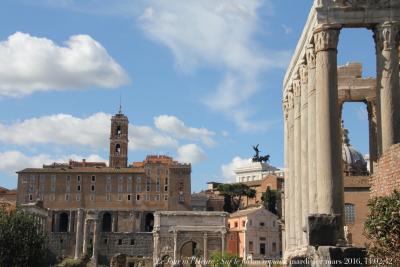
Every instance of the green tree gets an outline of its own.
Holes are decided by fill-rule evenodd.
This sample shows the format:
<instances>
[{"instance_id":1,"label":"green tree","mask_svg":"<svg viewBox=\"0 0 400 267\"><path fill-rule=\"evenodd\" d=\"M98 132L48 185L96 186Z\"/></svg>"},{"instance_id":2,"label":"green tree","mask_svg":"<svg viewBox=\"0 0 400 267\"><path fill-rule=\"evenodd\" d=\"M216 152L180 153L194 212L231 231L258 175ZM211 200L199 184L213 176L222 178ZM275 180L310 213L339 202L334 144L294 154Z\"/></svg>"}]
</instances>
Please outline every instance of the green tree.
<instances>
[{"instance_id":1,"label":"green tree","mask_svg":"<svg viewBox=\"0 0 400 267\"><path fill-rule=\"evenodd\" d=\"M255 198L256 196L256 190L252 188L248 188L248 189L245 194L247 198L246 208L247 206L248 208L248 202L249 198Z\"/></svg>"},{"instance_id":2,"label":"green tree","mask_svg":"<svg viewBox=\"0 0 400 267\"><path fill-rule=\"evenodd\" d=\"M254 189L250 189L247 185L241 183L238 183L234 184L220 184L217 189L221 195L224 195L224 211L229 212L234 212L238 210L239 209L242 198L242 197L254 194L255 196L255 191L253 192Z\"/></svg>"},{"instance_id":3,"label":"green tree","mask_svg":"<svg viewBox=\"0 0 400 267\"><path fill-rule=\"evenodd\" d=\"M276 205L277 196L277 192L273 190L270 189L270 187L267 187L266 192L264 192L261 198L263 202L265 208L271 212L275 214L277 214Z\"/></svg>"},{"instance_id":4,"label":"green tree","mask_svg":"<svg viewBox=\"0 0 400 267\"><path fill-rule=\"evenodd\" d=\"M40 267L48 265L47 262L48 258L48 251L46 247L46 236L35 219L30 215L24 212L20 208L8 209L4 206L0 206L0 266L24 267L28 266L33 267Z\"/></svg>"},{"instance_id":5,"label":"green tree","mask_svg":"<svg viewBox=\"0 0 400 267\"><path fill-rule=\"evenodd\" d=\"M394 191L391 195L383 197L375 197L368 202L368 206L370 210L370 213L364 223L365 236L372 241L367 249L371 257L391 259L394 266L398 266L400 263L400 253L399 255L400 247L400 192Z\"/></svg>"}]
</instances>

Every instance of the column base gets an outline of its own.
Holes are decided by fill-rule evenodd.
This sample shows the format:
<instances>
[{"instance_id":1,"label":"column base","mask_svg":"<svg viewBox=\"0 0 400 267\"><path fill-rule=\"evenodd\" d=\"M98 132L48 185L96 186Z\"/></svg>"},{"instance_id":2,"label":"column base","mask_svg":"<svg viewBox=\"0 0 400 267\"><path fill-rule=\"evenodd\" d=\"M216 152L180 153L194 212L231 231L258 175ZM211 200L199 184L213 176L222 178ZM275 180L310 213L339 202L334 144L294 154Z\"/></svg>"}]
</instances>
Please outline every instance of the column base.
<instances>
[{"instance_id":1,"label":"column base","mask_svg":"<svg viewBox=\"0 0 400 267\"><path fill-rule=\"evenodd\" d=\"M338 267L353 266L351 267L365 266L365 259L367 255L365 248L352 247L346 246L347 247L331 246L318 246L320 247L309 246L306 252L298 250L292 251L286 261L287 266L294 267Z\"/></svg>"}]
</instances>

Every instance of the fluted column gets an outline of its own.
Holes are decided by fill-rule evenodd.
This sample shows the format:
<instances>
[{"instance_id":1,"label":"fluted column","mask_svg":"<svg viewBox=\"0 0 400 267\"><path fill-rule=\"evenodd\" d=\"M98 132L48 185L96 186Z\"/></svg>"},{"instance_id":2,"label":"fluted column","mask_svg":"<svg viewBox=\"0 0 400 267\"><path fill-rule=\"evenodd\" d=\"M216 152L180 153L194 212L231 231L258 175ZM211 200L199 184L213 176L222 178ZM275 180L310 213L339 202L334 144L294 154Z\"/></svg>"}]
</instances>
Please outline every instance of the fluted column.
<instances>
[{"instance_id":1,"label":"fluted column","mask_svg":"<svg viewBox=\"0 0 400 267\"><path fill-rule=\"evenodd\" d=\"M301 168L302 170L301 161L301 83L299 75L297 73L293 82L294 96L294 164L295 172L294 176L295 182L295 189L294 193L295 199L295 227L296 245L298 246L302 244L302 193Z\"/></svg>"},{"instance_id":2,"label":"fluted column","mask_svg":"<svg viewBox=\"0 0 400 267\"><path fill-rule=\"evenodd\" d=\"M400 99L399 76L399 55L398 53L400 24L387 22L376 27L375 31L377 46L377 62L379 62L377 71L378 85L377 87L380 93L378 101L380 102L380 114L381 118L380 122L381 130L382 153L386 151L391 145L400 143Z\"/></svg>"},{"instance_id":3,"label":"fluted column","mask_svg":"<svg viewBox=\"0 0 400 267\"><path fill-rule=\"evenodd\" d=\"M178 264L177 263L178 258L177 257L177 238L178 234L177 231L174 231L173 234L173 238L174 244L173 249L174 249L173 253L174 265Z\"/></svg>"},{"instance_id":4,"label":"fluted column","mask_svg":"<svg viewBox=\"0 0 400 267\"><path fill-rule=\"evenodd\" d=\"M96 267L97 265L98 259L98 236L99 232L98 225L98 219L94 219L96 220L93 220L94 225L93 228L93 242L92 249L93 247L92 256L92 261Z\"/></svg>"},{"instance_id":5,"label":"fluted column","mask_svg":"<svg viewBox=\"0 0 400 267\"><path fill-rule=\"evenodd\" d=\"M309 199L308 176L308 87L308 68L304 61L301 65L299 70L301 81L301 186L302 198L301 202L302 206L302 214L301 218L302 220L301 224L302 228L302 244L307 245L307 235L305 231L308 220L308 209Z\"/></svg>"},{"instance_id":6,"label":"fluted column","mask_svg":"<svg viewBox=\"0 0 400 267\"><path fill-rule=\"evenodd\" d=\"M77 259L80 257L80 251L82 240L82 228L83 210L81 209L79 209L77 213L76 226L76 236L75 253L74 258Z\"/></svg>"},{"instance_id":7,"label":"fluted column","mask_svg":"<svg viewBox=\"0 0 400 267\"><path fill-rule=\"evenodd\" d=\"M377 151L377 123L376 106L375 101L371 100L370 99L367 103L368 116L369 128L369 154L370 162L368 163L370 167L370 173L373 173L373 163L378 161L377 160L378 156Z\"/></svg>"},{"instance_id":8,"label":"fluted column","mask_svg":"<svg viewBox=\"0 0 400 267\"><path fill-rule=\"evenodd\" d=\"M341 138L339 120L338 89L337 72L337 47L340 28L318 28L314 35L316 54L316 111L317 117L316 121L317 161L317 171L318 213L325 214L333 214L340 215L339 231L337 234L337 238L343 239L343 211L344 207L341 147Z\"/></svg>"},{"instance_id":9,"label":"fluted column","mask_svg":"<svg viewBox=\"0 0 400 267\"><path fill-rule=\"evenodd\" d=\"M83 247L82 251L83 255L87 255L87 251L88 233L89 229L88 228L88 220L86 217L84 221L83 238Z\"/></svg>"},{"instance_id":10,"label":"fluted column","mask_svg":"<svg viewBox=\"0 0 400 267\"><path fill-rule=\"evenodd\" d=\"M288 202L289 209L288 220L289 240L288 247L291 248L295 247L296 243L295 228L295 181L294 146L294 101L293 88L291 87L288 91L288 103L289 107L288 116L288 126L289 130L288 139L289 148L288 146L289 174L288 180L289 182L289 194L288 198L289 204Z\"/></svg>"},{"instance_id":11,"label":"fluted column","mask_svg":"<svg viewBox=\"0 0 400 267\"><path fill-rule=\"evenodd\" d=\"M288 93L286 90L283 99L284 125L284 162L285 170L284 191L283 208L284 231L282 241L283 251L286 251L288 249L289 241L289 226L288 228L289 220L289 213L290 215L289 206L289 185L290 181L289 162L289 124L288 120L289 110L289 104Z\"/></svg>"},{"instance_id":12,"label":"fluted column","mask_svg":"<svg viewBox=\"0 0 400 267\"><path fill-rule=\"evenodd\" d=\"M205 233L203 235L203 251L204 263L205 265L208 259L208 235L209 234Z\"/></svg>"},{"instance_id":13,"label":"fluted column","mask_svg":"<svg viewBox=\"0 0 400 267\"><path fill-rule=\"evenodd\" d=\"M226 232L222 231L221 232L221 253L223 257L225 253L225 236Z\"/></svg>"},{"instance_id":14,"label":"fluted column","mask_svg":"<svg viewBox=\"0 0 400 267\"><path fill-rule=\"evenodd\" d=\"M316 99L315 76L315 54L314 45L307 45L306 53L308 72L308 86L307 84L308 92L308 121L307 119L308 129L307 133L308 137L308 180L309 200L308 204L309 214L313 214L317 213L317 186L316 165L316 161L317 157L316 152Z\"/></svg>"}]
</instances>

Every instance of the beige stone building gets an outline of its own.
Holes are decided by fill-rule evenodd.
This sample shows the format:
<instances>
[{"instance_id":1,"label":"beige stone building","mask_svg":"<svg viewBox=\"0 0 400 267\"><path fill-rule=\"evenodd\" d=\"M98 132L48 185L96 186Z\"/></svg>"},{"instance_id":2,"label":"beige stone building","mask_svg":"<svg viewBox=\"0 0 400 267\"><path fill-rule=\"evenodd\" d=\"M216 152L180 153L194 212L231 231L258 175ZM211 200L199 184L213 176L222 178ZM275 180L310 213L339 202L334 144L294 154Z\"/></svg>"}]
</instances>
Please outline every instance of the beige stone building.
<instances>
[{"instance_id":1,"label":"beige stone building","mask_svg":"<svg viewBox=\"0 0 400 267\"><path fill-rule=\"evenodd\" d=\"M281 256L280 231L278 223L278 216L268 211L263 206L243 210L230 214L228 220L227 251L233 254L239 255L242 259L249 260L251 259L256 260L279 258Z\"/></svg>"},{"instance_id":2,"label":"beige stone building","mask_svg":"<svg viewBox=\"0 0 400 267\"><path fill-rule=\"evenodd\" d=\"M167 156L150 155L142 162L127 163L128 141L128 118L120 112L111 118L110 149L110 165L101 162L73 161L66 163L56 163L38 168L28 168L18 172L18 181L17 204L24 204L33 203L39 200L43 203L43 208L48 211L48 216L44 223L50 234L51 250L57 255L78 257L88 252L88 246L93 247L93 260L107 262L111 256L119 252L134 256L152 256L152 232L154 225L154 212L170 210L189 210L191 199L191 165L180 163Z\"/></svg>"}]
</instances>

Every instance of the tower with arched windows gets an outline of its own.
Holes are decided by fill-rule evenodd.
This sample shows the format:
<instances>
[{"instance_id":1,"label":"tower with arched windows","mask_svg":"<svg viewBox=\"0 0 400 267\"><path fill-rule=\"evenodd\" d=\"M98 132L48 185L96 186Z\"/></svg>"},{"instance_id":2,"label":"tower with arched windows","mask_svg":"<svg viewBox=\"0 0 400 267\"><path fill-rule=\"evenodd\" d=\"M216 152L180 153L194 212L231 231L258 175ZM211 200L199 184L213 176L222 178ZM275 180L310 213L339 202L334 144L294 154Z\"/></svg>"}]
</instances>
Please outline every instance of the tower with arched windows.
<instances>
[{"instance_id":1,"label":"tower with arched windows","mask_svg":"<svg viewBox=\"0 0 400 267\"><path fill-rule=\"evenodd\" d=\"M109 166L113 168L122 167L122 168L127 167L128 138L128 128L129 122L127 117L120 110L117 114L112 117L111 122L110 145L110 149Z\"/></svg>"}]
</instances>

